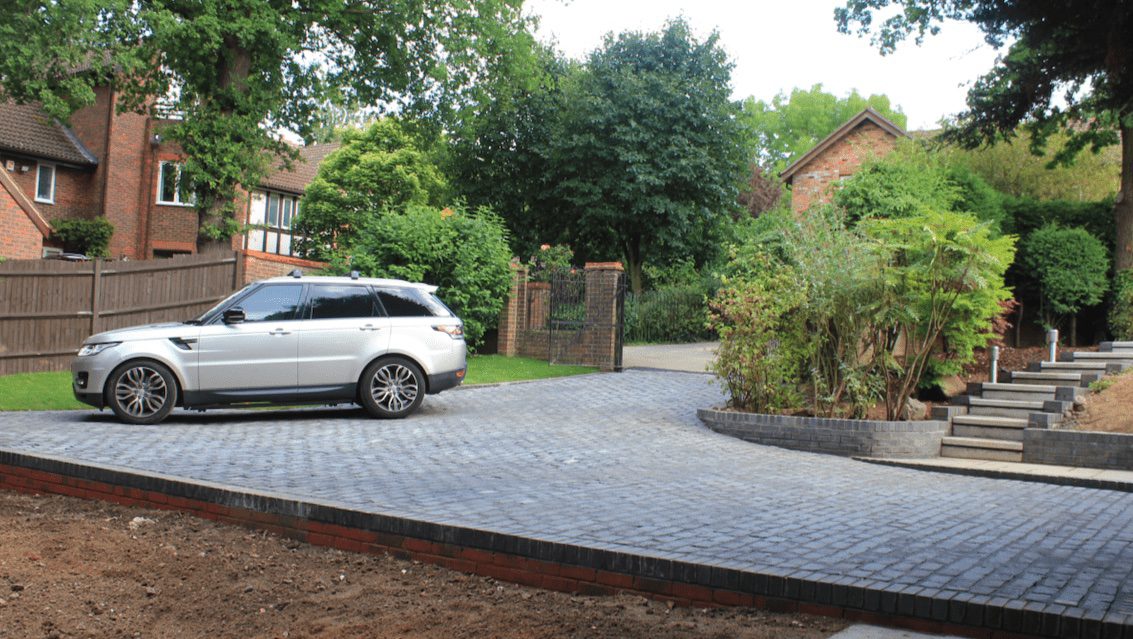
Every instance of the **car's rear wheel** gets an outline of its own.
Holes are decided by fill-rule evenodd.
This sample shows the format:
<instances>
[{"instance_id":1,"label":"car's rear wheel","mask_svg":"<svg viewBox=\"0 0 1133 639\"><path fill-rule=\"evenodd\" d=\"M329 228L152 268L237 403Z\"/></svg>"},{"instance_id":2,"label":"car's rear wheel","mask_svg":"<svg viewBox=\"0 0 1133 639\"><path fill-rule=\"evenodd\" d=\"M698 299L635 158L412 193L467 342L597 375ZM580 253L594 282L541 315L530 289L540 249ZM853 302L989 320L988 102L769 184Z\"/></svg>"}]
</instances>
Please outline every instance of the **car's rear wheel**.
<instances>
[{"instance_id":1,"label":"car's rear wheel","mask_svg":"<svg viewBox=\"0 0 1133 639\"><path fill-rule=\"evenodd\" d=\"M177 400L177 385L172 372L162 364L150 361L135 361L124 364L113 371L109 378L107 389L107 403L120 420L127 423L141 425L158 423L163 420L172 412Z\"/></svg>"},{"instance_id":2,"label":"car's rear wheel","mask_svg":"<svg viewBox=\"0 0 1133 639\"><path fill-rule=\"evenodd\" d=\"M380 360L371 364L363 373L359 390L361 403L372 416L383 418L402 418L414 412L422 402L426 391L424 375L419 367L407 359L394 357Z\"/></svg>"}]
</instances>

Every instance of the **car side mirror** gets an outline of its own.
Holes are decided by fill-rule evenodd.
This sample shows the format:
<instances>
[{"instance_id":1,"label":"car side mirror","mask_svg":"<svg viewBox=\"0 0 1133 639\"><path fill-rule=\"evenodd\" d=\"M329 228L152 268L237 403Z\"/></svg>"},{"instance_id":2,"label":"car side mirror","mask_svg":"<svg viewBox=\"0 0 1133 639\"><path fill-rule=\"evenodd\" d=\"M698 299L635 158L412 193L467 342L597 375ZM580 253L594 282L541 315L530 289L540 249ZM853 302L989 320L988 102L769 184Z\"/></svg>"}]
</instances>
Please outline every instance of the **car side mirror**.
<instances>
[{"instance_id":1,"label":"car side mirror","mask_svg":"<svg viewBox=\"0 0 1133 639\"><path fill-rule=\"evenodd\" d=\"M246 314L242 308L237 307L225 310L222 317L225 324L236 324L244 322L246 318Z\"/></svg>"}]
</instances>

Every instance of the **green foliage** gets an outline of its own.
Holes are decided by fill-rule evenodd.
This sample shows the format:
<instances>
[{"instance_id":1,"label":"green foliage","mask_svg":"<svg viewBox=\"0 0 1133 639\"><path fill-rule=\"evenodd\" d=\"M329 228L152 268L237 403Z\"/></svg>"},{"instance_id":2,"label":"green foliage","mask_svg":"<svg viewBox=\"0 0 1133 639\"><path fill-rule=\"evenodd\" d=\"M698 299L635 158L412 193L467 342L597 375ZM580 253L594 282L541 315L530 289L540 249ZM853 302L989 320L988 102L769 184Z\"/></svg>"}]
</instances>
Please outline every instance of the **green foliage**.
<instances>
[{"instance_id":1,"label":"green foliage","mask_svg":"<svg viewBox=\"0 0 1133 639\"><path fill-rule=\"evenodd\" d=\"M685 343L711 340L715 335L708 325L708 294L702 286L692 285L673 285L636 294L631 293L626 296L624 311L625 316L624 339L628 342L663 343Z\"/></svg>"},{"instance_id":2,"label":"green foliage","mask_svg":"<svg viewBox=\"0 0 1133 639\"><path fill-rule=\"evenodd\" d=\"M1128 341L1133 340L1133 270L1127 269L1117 273L1114 278L1113 285L1113 301L1108 317L1110 330L1116 340Z\"/></svg>"},{"instance_id":3,"label":"green foliage","mask_svg":"<svg viewBox=\"0 0 1133 639\"><path fill-rule=\"evenodd\" d=\"M396 278L438 285L441 298L464 320L466 339L472 349L480 345L485 332L497 324L511 280L511 253L502 221L487 209L474 212L443 210L414 204L403 211L390 211L381 216L369 218L351 246L332 262L331 270L344 273L354 268L367 276Z\"/></svg>"},{"instance_id":4,"label":"green foliage","mask_svg":"<svg viewBox=\"0 0 1133 639\"><path fill-rule=\"evenodd\" d=\"M66 252L82 253L92 258L109 257L109 243L114 231L114 225L101 216L93 219L61 219L52 223L52 237L62 243Z\"/></svg>"},{"instance_id":5,"label":"green foliage","mask_svg":"<svg viewBox=\"0 0 1133 639\"><path fill-rule=\"evenodd\" d=\"M1044 321L1049 326L1058 326L1057 316L1076 314L1085 307L1100 304L1109 286L1107 275L1109 268L1108 252L1103 243L1082 228L1062 228L1052 223L1032 232L1023 240L1021 248L1022 263L1038 282L1043 300Z\"/></svg>"},{"instance_id":6,"label":"green foliage","mask_svg":"<svg viewBox=\"0 0 1133 639\"><path fill-rule=\"evenodd\" d=\"M720 335L720 344L712 368L730 394L730 406L756 412L780 412L798 408L802 402L801 385L806 354L802 350L806 344L804 323L797 318L805 299L805 291L797 286L795 274L791 268L763 259L752 265L753 276L735 282L720 291L711 303L711 325Z\"/></svg>"},{"instance_id":7,"label":"green foliage","mask_svg":"<svg viewBox=\"0 0 1133 639\"><path fill-rule=\"evenodd\" d=\"M1004 199L1006 230L1024 237L1036 230L1051 224L1071 228L1082 228L1109 247L1113 247L1115 240L1113 221L1113 202L1109 200L1086 202L1059 200L1042 201L1028 198L1008 198Z\"/></svg>"},{"instance_id":8,"label":"green foliage","mask_svg":"<svg viewBox=\"0 0 1133 639\"><path fill-rule=\"evenodd\" d=\"M312 259L326 260L332 254L334 244L351 245L360 229L365 228L368 220L390 209L399 209L409 205L440 205L447 191L447 183L428 152L431 141L415 138L400 121L390 118L375 121L365 130L348 130L343 135L343 146L329 156L320 164L316 177L307 188L302 203L302 212L295 225L299 237L298 248Z\"/></svg>"},{"instance_id":9,"label":"green foliage","mask_svg":"<svg viewBox=\"0 0 1133 639\"><path fill-rule=\"evenodd\" d=\"M26 373L0 376L0 411L59 410L74 410L90 407L75 399L72 388L72 378L69 371Z\"/></svg>"},{"instance_id":10,"label":"green foliage","mask_svg":"<svg viewBox=\"0 0 1133 639\"><path fill-rule=\"evenodd\" d=\"M550 282L554 273L570 270L573 264L574 256L573 252L569 246L561 245L542 244L538 252L531 256L526 265L528 277L531 281L544 282Z\"/></svg>"},{"instance_id":11,"label":"green foliage","mask_svg":"<svg viewBox=\"0 0 1133 639\"><path fill-rule=\"evenodd\" d=\"M493 355L475 355L468 358L468 371L463 385L491 384L527 380L543 379L576 375L597 372L595 367L549 364L545 358L541 359Z\"/></svg>"},{"instance_id":12,"label":"green foliage","mask_svg":"<svg viewBox=\"0 0 1133 639\"><path fill-rule=\"evenodd\" d=\"M170 2L162 0L78 0L62 2L11 0L0 15L0 99L41 103L51 116L66 119L74 109L94 102L94 86L113 83L119 110L149 113L159 117L172 111L180 115L161 129L164 138L177 143L188 157L185 172L199 198L203 221L216 225L231 211L237 184L255 185L278 157L294 159L295 153L275 132L285 128L311 140L319 131L327 105L381 105L440 119L477 95L476 82L522 60L532 43L519 0L389 0L378 8L361 2L272 2L213 0Z\"/></svg>"},{"instance_id":13,"label":"green foliage","mask_svg":"<svg viewBox=\"0 0 1133 639\"><path fill-rule=\"evenodd\" d=\"M946 150L954 164L962 165L980 175L997 191L1013 197L1040 201L1055 200L1082 202L1094 202L1111 198L1118 190L1120 178L1120 151L1114 148L1079 154L1070 164L1051 164L1052 159L1067 143L1066 133L1053 134L1048 144L1053 150L1038 156L1031 149L1031 135L1024 129L1019 129L1013 137L973 149L954 146Z\"/></svg>"},{"instance_id":14,"label":"green foliage","mask_svg":"<svg viewBox=\"0 0 1133 639\"><path fill-rule=\"evenodd\" d=\"M769 103L749 97L744 103L741 119L749 137L747 148L751 160L777 174L842 125L867 107L872 108L901 128L907 125L906 116L884 95L861 96L855 89L847 97L840 98L823 90L820 83L807 90L795 88L790 95L778 94Z\"/></svg>"}]
</instances>

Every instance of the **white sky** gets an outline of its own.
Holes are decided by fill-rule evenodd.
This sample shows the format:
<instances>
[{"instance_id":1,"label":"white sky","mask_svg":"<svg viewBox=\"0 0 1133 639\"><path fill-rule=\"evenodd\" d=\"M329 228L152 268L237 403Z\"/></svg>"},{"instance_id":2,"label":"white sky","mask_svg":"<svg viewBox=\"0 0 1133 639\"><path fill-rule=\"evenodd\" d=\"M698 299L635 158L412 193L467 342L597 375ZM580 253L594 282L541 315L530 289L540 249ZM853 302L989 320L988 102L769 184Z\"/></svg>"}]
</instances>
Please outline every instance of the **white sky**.
<instances>
[{"instance_id":1,"label":"white sky","mask_svg":"<svg viewBox=\"0 0 1133 639\"><path fill-rule=\"evenodd\" d=\"M544 41L555 40L558 48L571 58L581 59L600 46L605 33L631 30L658 31L668 18L684 15L699 39L717 29L723 47L735 64L732 74L733 97L769 100L776 94L821 83L825 90L842 98L855 88L862 94L884 93L908 116L910 130L934 127L941 118L964 110L967 87L991 68L997 55L974 26L967 23L946 23L938 36L929 36L919 48L909 39L893 54L883 57L869 43L869 38L838 34L833 17L834 8L844 3L830 0L526 0L526 10L542 19L537 35Z\"/></svg>"}]
</instances>

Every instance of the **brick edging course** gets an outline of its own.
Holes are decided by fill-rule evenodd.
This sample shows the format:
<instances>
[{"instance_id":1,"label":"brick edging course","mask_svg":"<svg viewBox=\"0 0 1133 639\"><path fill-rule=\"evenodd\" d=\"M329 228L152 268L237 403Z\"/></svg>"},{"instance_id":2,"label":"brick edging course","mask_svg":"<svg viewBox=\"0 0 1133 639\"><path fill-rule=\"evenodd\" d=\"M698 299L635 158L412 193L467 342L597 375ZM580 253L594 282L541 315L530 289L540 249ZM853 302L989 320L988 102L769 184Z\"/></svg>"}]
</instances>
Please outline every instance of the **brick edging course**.
<instances>
[{"instance_id":1,"label":"brick edging course","mask_svg":"<svg viewBox=\"0 0 1133 639\"><path fill-rule=\"evenodd\" d=\"M899 627L926 632L993 639L1024 636L1054 637L1101 636L1133 639L1133 616L1113 614L1097 619L1082 609L1053 605L1032 607L1024 602L846 577L833 577L803 570L752 572L546 541L507 534L360 511L329 504L115 468L75 463L68 460L0 450L0 488L29 493L52 493L135 506L179 511L206 519L264 530L317 545L370 554L387 553L528 586L587 595L632 593L681 605L756 607L778 612L797 612L841 618L855 622Z\"/></svg>"}]
</instances>

